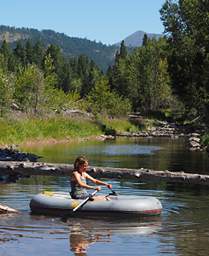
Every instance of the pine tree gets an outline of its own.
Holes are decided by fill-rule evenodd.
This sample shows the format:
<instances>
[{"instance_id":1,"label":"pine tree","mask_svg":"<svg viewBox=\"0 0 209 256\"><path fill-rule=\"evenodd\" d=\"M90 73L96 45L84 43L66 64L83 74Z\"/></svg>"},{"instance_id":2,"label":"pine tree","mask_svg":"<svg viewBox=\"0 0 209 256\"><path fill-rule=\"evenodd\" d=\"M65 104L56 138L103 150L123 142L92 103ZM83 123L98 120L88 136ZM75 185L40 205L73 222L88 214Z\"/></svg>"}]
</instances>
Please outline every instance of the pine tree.
<instances>
[{"instance_id":1,"label":"pine tree","mask_svg":"<svg viewBox=\"0 0 209 256\"><path fill-rule=\"evenodd\" d=\"M27 64L26 57L26 53L25 49L22 44L18 41L16 46L14 50L14 54L19 61L20 61L23 66L26 66Z\"/></svg>"}]
</instances>

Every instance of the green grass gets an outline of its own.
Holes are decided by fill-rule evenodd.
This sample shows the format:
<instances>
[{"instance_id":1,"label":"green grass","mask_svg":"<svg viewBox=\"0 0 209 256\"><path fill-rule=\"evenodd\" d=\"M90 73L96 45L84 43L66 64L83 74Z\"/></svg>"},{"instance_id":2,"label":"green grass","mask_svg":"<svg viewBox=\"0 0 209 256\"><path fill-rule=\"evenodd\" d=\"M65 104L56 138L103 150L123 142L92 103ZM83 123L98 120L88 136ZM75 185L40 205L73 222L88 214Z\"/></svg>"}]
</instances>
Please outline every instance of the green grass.
<instances>
[{"instance_id":1,"label":"green grass","mask_svg":"<svg viewBox=\"0 0 209 256\"><path fill-rule=\"evenodd\" d=\"M102 122L105 126L106 124L106 127L111 128L117 131L118 132L136 132L140 130L136 126L132 124L126 119L110 119L104 118L103 120L102 118Z\"/></svg>"},{"instance_id":2,"label":"green grass","mask_svg":"<svg viewBox=\"0 0 209 256\"><path fill-rule=\"evenodd\" d=\"M202 144L205 146L209 146L209 134L204 134L201 139Z\"/></svg>"},{"instance_id":3,"label":"green grass","mask_svg":"<svg viewBox=\"0 0 209 256\"><path fill-rule=\"evenodd\" d=\"M31 140L49 139L51 138L55 139L76 138L84 137L101 134L101 131L97 125L91 121L58 117L60 118L51 118L47 119L35 118L19 120L3 120L5 119L0 120L0 144L5 144L18 143L25 142Z\"/></svg>"},{"instance_id":4,"label":"green grass","mask_svg":"<svg viewBox=\"0 0 209 256\"><path fill-rule=\"evenodd\" d=\"M101 126L95 122L88 120L84 120L72 118L62 117L56 117L51 118L33 118L11 119L0 119L0 145L11 144L19 144L32 141L36 141L51 139L59 140L68 139L73 139L99 135L103 133ZM140 131L138 127L132 124L126 119L114 119L102 118L101 122L106 126L106 130L114 130L118 132L135 132Z\"/></svg>"}]
</instances>

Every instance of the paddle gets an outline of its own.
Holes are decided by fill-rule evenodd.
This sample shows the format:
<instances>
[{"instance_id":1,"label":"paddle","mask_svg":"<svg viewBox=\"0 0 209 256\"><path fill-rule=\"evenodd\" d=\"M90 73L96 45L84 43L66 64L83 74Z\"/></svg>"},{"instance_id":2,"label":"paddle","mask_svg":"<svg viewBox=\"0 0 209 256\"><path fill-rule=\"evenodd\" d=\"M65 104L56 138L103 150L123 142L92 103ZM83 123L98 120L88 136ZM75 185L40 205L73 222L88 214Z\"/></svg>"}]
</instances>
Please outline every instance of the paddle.
<instances>
[{"instance_id":1,"label":"paddle","mask_svg":"<svg viewBox=\"0 0 209 256\"><path fill-rule=\"evenodd\" d=\"M73 212L77 211L77 210L87 203L90 199L92 197L99 191L95 190L92 194L88 195L90 196L88 197L84 200L77 206L73 209Z\"/></svg>"},{"instance_id":2,"label":"paddle","mask_svg":"<svg viewBox=\"0 0 209 256\"><path fill-rule=\"evenodd\" d=\"M119 194L117 192L109 188L112 193L108 195L118 196L117 195Z\"/></svg>"}]
</instances>

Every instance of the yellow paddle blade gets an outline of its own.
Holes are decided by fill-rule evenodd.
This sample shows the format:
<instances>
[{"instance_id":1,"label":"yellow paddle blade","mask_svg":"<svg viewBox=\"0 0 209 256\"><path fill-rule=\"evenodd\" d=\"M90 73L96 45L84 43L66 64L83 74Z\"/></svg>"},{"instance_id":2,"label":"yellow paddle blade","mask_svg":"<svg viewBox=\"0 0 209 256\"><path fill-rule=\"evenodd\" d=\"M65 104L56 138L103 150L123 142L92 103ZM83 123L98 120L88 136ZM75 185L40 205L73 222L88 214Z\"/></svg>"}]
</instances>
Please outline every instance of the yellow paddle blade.
<instances>
[{"instance_id":1,"label":"yellow paddle blade","mask_svg":"<svg viewBox=\"0 0 209 256\"><path fill-rule=\"evenodd\" d=\"M77 207L79 205L79 201L73 200L71 201L71 205L73 209Z\"/></svg>"}]
</instances>

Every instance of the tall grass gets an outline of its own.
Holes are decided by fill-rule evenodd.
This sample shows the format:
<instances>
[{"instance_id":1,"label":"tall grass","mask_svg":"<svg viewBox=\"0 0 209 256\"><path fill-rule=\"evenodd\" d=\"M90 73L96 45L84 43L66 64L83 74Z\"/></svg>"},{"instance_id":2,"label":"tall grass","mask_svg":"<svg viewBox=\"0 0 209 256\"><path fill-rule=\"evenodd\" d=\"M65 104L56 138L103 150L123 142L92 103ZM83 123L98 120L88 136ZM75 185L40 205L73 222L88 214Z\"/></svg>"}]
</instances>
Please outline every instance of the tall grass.
<instances>
[{"instance_id":1,"label":"tall grass","mask_svg":"<svg viewBox=\"0 0 209 256\"><path fill-rule=\"evenodd\" d=\"M115 119L102 118L101 121L107 128L110 128L118 132L135 132L139 131L138 127L132 124L126 119L119 118Z\"/></svg>"},{"instance_id":2,"label":"tall grass","mask_svg":"<svg viewBox=\"0 0 209 256\"><path fill-rule=\"evenodd\" d=\"M88 120L71 119L62 117L57 117L55 118L42 119L40 118L31 118L20 120L6 120L4 119L0 120L0 144L5 144L18 143L25 142L29 140L33 140L50 139L50 138L57 139L74 138L83 137L102 134L99 128L95 123Z\"/></svg>"}]
</instances>

